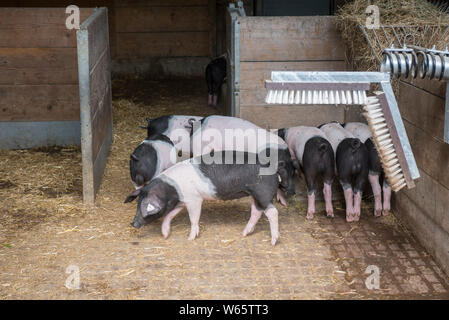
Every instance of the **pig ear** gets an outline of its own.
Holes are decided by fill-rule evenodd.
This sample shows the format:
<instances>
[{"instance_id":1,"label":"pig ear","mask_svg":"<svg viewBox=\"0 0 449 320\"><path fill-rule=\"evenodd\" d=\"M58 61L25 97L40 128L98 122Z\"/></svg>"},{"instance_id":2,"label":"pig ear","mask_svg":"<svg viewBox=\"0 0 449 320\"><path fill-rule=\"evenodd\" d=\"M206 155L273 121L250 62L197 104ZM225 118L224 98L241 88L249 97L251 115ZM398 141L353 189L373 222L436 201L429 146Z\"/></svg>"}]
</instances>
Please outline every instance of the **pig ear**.
<instances>
[{"instance_id":1,"label":"pig ear","mask_svg":"<svg viewBox=\"0 0 449 320\"><path fill-rule=\"evenodd\" d=\"M130 194L126 198L124 203L128 203L131 202L140 194L141 190L142 189L139 189L135 190Z\"/></svg>"},{"instance_id":2,"label":"pig ear","mask_svg":"<svg viewBox=\"0 0 449 320\"><path fill-rule=\"evenodd\" d=\"M145 218L151 215L157 214L161 209L159 203L155 201L153 201L146 203L142 203L141 212L143 218Z\"/></svg>"}]
</instances>

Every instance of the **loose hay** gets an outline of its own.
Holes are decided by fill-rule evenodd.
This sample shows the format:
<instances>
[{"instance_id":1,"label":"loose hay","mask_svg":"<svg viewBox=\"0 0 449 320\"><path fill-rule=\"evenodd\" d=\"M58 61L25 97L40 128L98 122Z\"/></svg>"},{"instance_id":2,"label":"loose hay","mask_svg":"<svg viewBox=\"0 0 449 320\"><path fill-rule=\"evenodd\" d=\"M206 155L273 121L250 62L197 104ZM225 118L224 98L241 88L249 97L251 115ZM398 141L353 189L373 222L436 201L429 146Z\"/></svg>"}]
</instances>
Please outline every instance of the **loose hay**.
<instances>
[{"instance_id":1,"label":"loose hay","mask_svg":"<svg viewBox=\"0 0 449 320\"><path fill-rule=\"evenodd\" d=\"M367 16L365 12L368 5L377 5L380 10L380 22L381 26L391 26L404 27L397 29L402 38L404 34L409 34L406 40L407 44L412 44L424 47L430 48L435 44L439 49L443 49L449 44L449 34L446 29L449 24L449 15L440 11L434 6L426 1L422 0L406 0L402 1L392 0L376 0L372 1L366 0L355 0L346 4L339 9L336 14L336 20L337 26L341 33L346 45L346 57L353 70L368 71L379 71L380 67L381 53L384 48L390 47L394 38L394 32L390 29L384 30L368 30L366 35L373 46L373 50L363 33L360 26L365 24ZM397 42L394 46L398 47Z\"/></svg>"},{"instance_id":2,"label":"loose hay","mask_svg":"<svg viewBox=\"0 0 449 320\"><path fill-rule=\"evenodd\" d=\"M0 150L0 229L11 231L21 229L28 229L43 222L58 221L64 217L83 214L90 211L82 206L82 177L81 150L79 146L59 146L25 150ZM117 187L117 183L128 185L132 189L128 174L129 156L132 151L146 136L146 130L140 128L145 122L146 117L154 118L175 112L169 105L176 104L178 114L206 115L215 113L211 108L209 114L197 106L206 104L200 97L206 99L206 90L197 83L204 83L203 79L179 81L145 81L141 79L114 79L113 86L114 141L100 192L99 198L121 203L126 195ZM192 95L199 97L192 103Z\"/></svg>"}]
</instances>

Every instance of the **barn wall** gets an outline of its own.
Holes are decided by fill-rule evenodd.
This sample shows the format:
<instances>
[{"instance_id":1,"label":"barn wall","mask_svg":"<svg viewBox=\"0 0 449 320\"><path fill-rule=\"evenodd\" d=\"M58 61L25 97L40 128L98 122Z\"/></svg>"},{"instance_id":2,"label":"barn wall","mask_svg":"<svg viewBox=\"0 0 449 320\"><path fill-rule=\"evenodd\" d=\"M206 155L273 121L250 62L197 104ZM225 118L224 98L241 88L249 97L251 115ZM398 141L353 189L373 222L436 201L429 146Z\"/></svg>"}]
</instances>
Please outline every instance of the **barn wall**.
<instances>
[{"instance_id":1,"label":"barn wall","mask_svg":"<svg viewBox=\"0 0 449 320\"><path fill-rule=\"evenodd\" d=\"M5 0L0 2L0 7L64 7L73 4L83 7L107 7L109 20L111 57L113 61L113 75L133 75L140 74L152 77L190 77L203 76L205 67L212 57L222 53L224 22L228 0L47 0Z\"/></svg>"},{"instance_id":2,"label":"barn wall","mask_svg":"<svg viewBox=\"0 0 449 320\"><path fill-rule=\"evenodd\" d=\"M443 138L446 88L446 83L433 80L418 80L406 80L400 82L398 103L407 132L420 172L421 177L416 181L416 188L409 190L402 190L394 196L393 201L394 211L405 224L409 226L415 235L449 275L449 144L444 143Z\"/></svg>"},{"instance_id":3,"label":"barn wall","mask_svg":"<svg viewBox=\"0 0 449 320\"><path fill-rule=\"evenodd\" d=\"M271 78L271 71L330 71L345 70L344 49L340 36L334 24L334 18L329 16L316 16L312 17L237 17L240 28L240 93L237 99L239 98L240 112L236 114L265 128L275 128L295 126L299 124L308 125L317 125L332 120L345 121L352 113L346 114L344 107L314 106L305 106L267 105L264 101L267 91L264 86L264 80Z\"/></svg>"},{"instance_id":4,"label":"barn wall","mask_svg":"<svg viewBox=\"0 0 449 320\"><path fill-rule=\"evenodd\" d=\"M80 144L80 119L78 87L78 77L76 39L76 30L66 30L65 23L66 15L64 10L58 9L32 8L0 8L0 148L25 148L56 144ZM93 9L81 9L81 20L85 19L92 13Z\"/></svg>"}]
</instances>

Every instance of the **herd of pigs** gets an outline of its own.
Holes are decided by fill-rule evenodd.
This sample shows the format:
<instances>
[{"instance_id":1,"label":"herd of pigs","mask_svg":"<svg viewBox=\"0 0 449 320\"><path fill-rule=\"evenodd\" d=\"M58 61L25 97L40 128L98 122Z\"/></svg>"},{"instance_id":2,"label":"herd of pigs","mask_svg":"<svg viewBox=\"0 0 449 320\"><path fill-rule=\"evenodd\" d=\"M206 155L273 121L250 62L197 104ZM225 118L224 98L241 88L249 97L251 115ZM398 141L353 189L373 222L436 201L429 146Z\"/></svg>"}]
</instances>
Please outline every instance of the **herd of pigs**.
<instances>
[{"instance_id":1,"label":"herd of pigs","mask_svg":"<svg viewBox=\"0 0 449 320\"><path fill-rule=\"evenodd\" d=\"M327 217L334 217L331 185L337 176L344 192L346 207L346 220L350 222L360 220L362 193L368 179L371 185L374 197L374 216L386 215L390 209L391 189L385 179L379 157L368 126L363 123L347 123L343 125L333 122L316 127L300 126L267 131L248 121L238 118L214 115L203 118L195 116L172 115L148 120L147 137L130 156L130 169L131 179L136 189L126 198L125 204L138 198L137 211L131 226L138 228L163 216L162 233L165 238L169 236L171 220L186 206L191 224L189 239L193 241L198 235L202 201L207 200L229 200L251 196L251 216L243 232L243 236L252 233L263 212L269 220L271 232L271 242L274 246L279 237L277 208L272 204L275 197L282 205L287 206L286 198L295 194L294 172L303 173L307 184L308 202L307 218L312 220L315 212L315 197L319 183L323 181L323 190ZM210 61L206 69L206 80L208 87L208 105L216 108L218 92L226 76L226 54Z\"/></svg>"},{"instance_id":2,"label":"herd of pigs","mask_svg":"<svg viewBox=\"0 0 449 320\"><path fill-rule=\"evenodd\" d=\"M268 217L271 233L271 242L274 246L279 237L278 222L278 211L272 202L276 199L287 206L286 198L295 194L295 172L303 173L307 185L308 201L307 219L313 219L315 211L315 195L322 180L327 217L334 217L331 186L336 176L343 188L346 206L346 221L359 221L363 189L368 179L371 185L374 197L374 216L386 215L390 209L391 189L384 178L379 157L373 143L369 127L365 124L356 122L343 124L332 122L316 127L301 126L272 130L265 130L244 119L214 115L202 118L195 116L172 115L148 120L147 137L130 155L130 169L131 179L136 189L126 198L125 204L138 198L136 214L131 226L138 228L163 216L162 235L168 238L171 220L186 206L191 224L189 239L193 241L198 235L202 201L207 200L230 200L250 196L251 200L251 216L243 232L243 237L251 233L263 212ZM230 135L233 139L219 139ZM379 180L383 180L382 188Z\"/></svg>"}]
</instances>

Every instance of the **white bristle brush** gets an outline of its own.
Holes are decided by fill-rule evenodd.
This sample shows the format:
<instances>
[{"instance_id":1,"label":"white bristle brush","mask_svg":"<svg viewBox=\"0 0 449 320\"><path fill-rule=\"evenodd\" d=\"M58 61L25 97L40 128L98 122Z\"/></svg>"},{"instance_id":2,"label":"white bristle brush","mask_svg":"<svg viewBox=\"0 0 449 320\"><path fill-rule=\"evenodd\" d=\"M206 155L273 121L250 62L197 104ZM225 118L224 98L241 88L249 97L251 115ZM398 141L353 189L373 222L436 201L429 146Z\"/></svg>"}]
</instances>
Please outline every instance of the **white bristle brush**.
<instances>
[{"instance_id":1,"label":"white bristle brush","mask_svg":"<svg viewBox=\"0 0 449 320\"><path fill-rule=\"evenodd\" d=\"M363 115L364 115L370 127L374 143L379 154L386 178L393 191L397 192L398 191L407 185L405 177L399 161L387 123L378 97L368 97L365 99L361 99L366 101L366 103L363 107L364 111Z\"/></svg>"}]
</instances>

